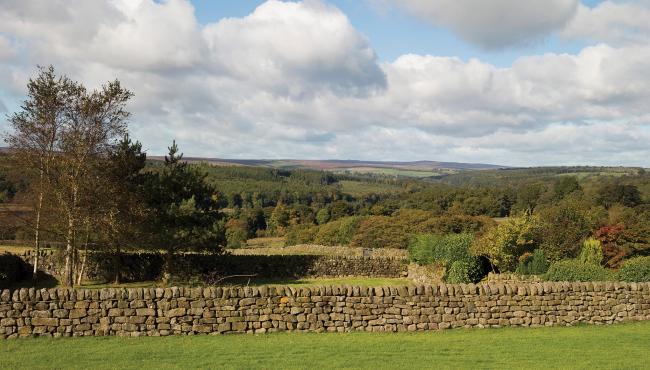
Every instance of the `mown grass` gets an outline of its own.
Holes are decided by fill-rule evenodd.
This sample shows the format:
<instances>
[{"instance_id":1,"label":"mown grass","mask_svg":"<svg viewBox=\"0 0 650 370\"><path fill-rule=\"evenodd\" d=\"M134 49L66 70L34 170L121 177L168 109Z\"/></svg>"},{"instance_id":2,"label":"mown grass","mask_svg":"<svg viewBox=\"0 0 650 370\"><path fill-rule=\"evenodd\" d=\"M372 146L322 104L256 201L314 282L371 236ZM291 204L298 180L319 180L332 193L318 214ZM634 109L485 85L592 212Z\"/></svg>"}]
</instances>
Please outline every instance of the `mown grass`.
<instances>
[{"instance_id":1,"label":"mown grass","mask_svg":"<svg viewBox=\"0 0 650 370\"><path fill-rule=\"evenodd\" d=\"M615 369L647 368L650 363L650 322L608 326L589 326L545 328L524 328L451 330L442 332L402 333L284 333L261 335L244 335L126 338L108 337L74 338L36 338L0 341L0 369L141 369L204 368L237 369L317 369L330 368L359 369L403 369L460 368L475 369L490 368Z\"/></svg>"}]
</instances>

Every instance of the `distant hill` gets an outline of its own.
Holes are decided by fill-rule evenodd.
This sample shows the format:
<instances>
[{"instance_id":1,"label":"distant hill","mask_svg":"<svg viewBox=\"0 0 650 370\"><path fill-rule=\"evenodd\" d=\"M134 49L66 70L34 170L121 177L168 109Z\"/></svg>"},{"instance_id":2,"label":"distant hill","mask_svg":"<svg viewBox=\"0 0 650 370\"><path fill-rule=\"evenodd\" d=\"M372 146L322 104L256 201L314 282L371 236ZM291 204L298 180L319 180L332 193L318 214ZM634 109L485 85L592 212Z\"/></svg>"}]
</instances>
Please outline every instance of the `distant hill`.
<instances>
[{"instance_id":1,"label":"distant hill","mask_svg":"<svg viewBox=\"0 0 650 370\"><path fill-rule=\"evenodd\" d=\"M308 160L286 159L275 160L255 159L248 160L244 159L223 159L217 158L183 157L190 162L200 162L223 166L241 166L262 167L284 169L306 169L330 171L337 173L366 174L378 174L420 178L444 176L470 170L485 170L509 168L504 166L489 164L448 162L428 161L415 161L409 162L387 161L336 160ZM164 160L163 156L150 156L151 160Z\"/></svg>"}]
</instances>

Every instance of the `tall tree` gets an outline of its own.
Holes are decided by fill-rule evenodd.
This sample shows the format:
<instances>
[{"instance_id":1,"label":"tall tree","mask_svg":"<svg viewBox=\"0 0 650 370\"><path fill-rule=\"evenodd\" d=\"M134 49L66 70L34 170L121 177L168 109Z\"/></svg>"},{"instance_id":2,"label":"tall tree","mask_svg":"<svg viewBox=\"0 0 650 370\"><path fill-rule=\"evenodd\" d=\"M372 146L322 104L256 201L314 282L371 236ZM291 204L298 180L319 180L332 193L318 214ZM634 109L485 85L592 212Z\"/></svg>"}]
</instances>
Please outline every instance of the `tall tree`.
<instances>
[{"instance_id":1,"label":"tall tree","mask_svg":"<svg viewBox=\"0 0 650 370\"><path fill-rule=\"evenodd\" d=\"M57 78L54 68L51 66L47 68L39 67L39 72L36 78L30 79L27 85L27 98L21 106L20 111L10 116L9 120L12 131L5 138L13 152L13 156L21 167L38 179L31 184L36 194L34 208L34 244L36 252L34 256L33 269L33 278L36 279L39 265L42 209L45 198L50 195L48 189L52 165L59 147L61 136L61 131L67 117L67 108L76 85L65 76Z\"/></svg>"},{"instance_id":2,"label":"tall tree","mask_svg":"<svg viewBox=\"0 0 650 370\"><path fill-rule=\"evenodd\" d=\"M90 216L88 212L93 210L97 198L92 196L97 188L98 171L102 171L101 165L102 159L106 158L115 144L126 132L126 122L130 114L125 108L126 102L132 97L132 93L122 87L117 80L101 87L101 89L90 92L80 84L75 84L65 108L63 124L60 130L59 153L52 169L54 173L51 178L58 205L63 213L65 242L65 283L68 287L73 285L76 250L76 236L78 229L84 218Z\"/></svg>"},{"instance_id":3,"label":"tall tree","mask_svg":"<svg viewBox=\"0 0 650 370\"><path fill-rule=\"evenodd\" d=\"M205 180L205 174L200 172L197 167L189 164L182 160L182 156L175 142L169 148L169 153L165 158L165 162L160 170L151 174L146 181L145 192L147 199L147 205L151 213L150 221L145 225L150 228L149 234L151 238L149 246L155 250L166 250L165 268L163 282L169 283L174 268L173 263L175 254L184 251L207 251L215 253L221 252L224 241L224 234L217 202L214 196L215 191Z\"/></svg>"},{"instance_id":4,"label":"tall tree","mask_svg":"<svg viewBox=\"0 0 650 370\"><path fill-rule=\"evenodd\" d=\"M104 183L102 187L103 207L101 214L101 239L107 246L114 257L114 274L115 284L120 283L120 258L122 249L137 246L137 242L142 240L141 228L137 227L146 221L146 208L142 198L145 175L142 171L145 167L146 161L146 153L142 152L142 143L132 141L126 134L114 149L110 152L105 164L105 171L103 175Z\"/></svg>"}]
</instances>

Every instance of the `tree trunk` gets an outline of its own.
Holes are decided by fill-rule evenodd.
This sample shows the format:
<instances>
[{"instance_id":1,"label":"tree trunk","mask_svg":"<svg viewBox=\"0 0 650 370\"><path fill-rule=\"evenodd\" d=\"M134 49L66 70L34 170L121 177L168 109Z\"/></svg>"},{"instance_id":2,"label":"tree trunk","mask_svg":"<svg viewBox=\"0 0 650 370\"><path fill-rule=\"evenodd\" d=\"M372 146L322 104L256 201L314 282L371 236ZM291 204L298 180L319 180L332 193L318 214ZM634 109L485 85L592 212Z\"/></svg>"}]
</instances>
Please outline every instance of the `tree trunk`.
<instances>
[{"instance_id":1,"label":"tree trunk","mask_svg":"<svg viewBox=\"0 0 650 370\"><path fill-rule=\"evenodd\" d=\"M167 250L165 258L165 264L163 276L163 283L164 285L168 285L170 283L171 279L172 264L173 256L173 251L171 248Z\"/></svg>"},{"instance_id":2,"label":"tree trunk","mask_svg":"<svg viewBox=\"0 0 650 370\"><path fill-rule=\"evenodd\" d=\"M68 227L66 239L65 267L65 277L64 282L65 286L70 287L73 285L73 273L72 275L73 267L73 249L74 251L73 242L74 244L73 237L74 222L71 214L68 218Z\"/></svg>"},{"instance_id":3,"label":"tree trunk","mask_svg":"<svg viewBox=\"0 0 650 370\"><path fill-rule=\"evenodd\" d=\"M43 199L43 195L42 184L41 189L39 193L37 207L36 211L35 230L35 253L33 267L33 273L32 278L35 283L37 279L40 255L40 239L39 241L40 233L40 224L41 212ZM42 183L42 175L41 173L41 185Z\"/></svg>"},{"instance_id":4,"label":"tree trunk","mask_svg":"<svg viewBox=\"0 0 650 370\"><path fill-rule=\"evenodd\" d=\"M82 281L83 276L86 264L88 252L89 234L89 226L87 225L86 235L86 239L85 241L83 255L81 265L79 269L78 275L77 278L77 285L80 286Z\"/></svg>"},{"instance_id":5,"label":"tree trunk","mask_svg":"<svg viewBox=\"0 0 650 370\"><path fill-rule=\"evenodd\" d=\"M121 283L120 264L121 255L119 254L121 253L120 249L119 244L118 244L115 249L114 262L115 275L114 284L117 284L116 285Z\"/></svg>"}]
</instances>

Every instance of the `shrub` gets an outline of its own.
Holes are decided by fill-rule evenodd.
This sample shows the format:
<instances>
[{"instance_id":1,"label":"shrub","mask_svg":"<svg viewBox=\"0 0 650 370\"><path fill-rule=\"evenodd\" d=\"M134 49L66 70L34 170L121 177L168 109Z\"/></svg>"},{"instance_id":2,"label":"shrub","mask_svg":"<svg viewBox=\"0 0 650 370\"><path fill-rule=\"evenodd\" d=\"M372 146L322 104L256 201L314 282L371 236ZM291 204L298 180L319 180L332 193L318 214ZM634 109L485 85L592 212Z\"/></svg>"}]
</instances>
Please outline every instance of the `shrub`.
<instances>
[{"instance_id":1,"label":"shrub","mask_svg":"<svg viewBox=\"0 0 650 370\"><path fill-rule=\"evenodd\" d=\"M359 224L363 218L358 216L353 216L351 217L345 217L340 220L340 224L338 236L339 244L342 245L348 245L351 241L358 228Z\"/></svg>"},{"instance_id":2,"label":"shrub","mask_svg":"<svg viewBox=\"0 0 650 370\"><path fill-rule=\"evenodd\" d=\"M475 281L472 277L473 273L472 270L474 269L471 263L463 261L454 261L448 270L445 280L450 283L456 284L461 283L469 283Z\"/></svg>"},{"instance_id":3,"label":"shrub","mask_svg":"<svg viewBox=\"0 0 650 370\"><path fill-rule=\"evenodd\" d=\"M518 266L516 270L517 273L523 275L541 275L547 272L549 268L549 262L545 255L544 251L540 249L536 249L533 253L526 253L520 257Z\"/></svg>"},{"instance_id":4,"label":"shrub","mask_svg":"<svg viewBox=\"0 0 650 370\"><path fill-rule=\"evenodd\" d=\"M318 227L309 225L296 225L289 228L287 232L285 242L285 246L290 246L302 244L309 244L313 242L315 238L318 231Z\"/></svg>"},{"instance_id":5,"label":"shrub","mask_svg":"<svg viewBox=\"0 0 650 370\"><path fill-rule=\"evenodd\" d=\"M630 259L623 263L618 273L618 277L620 281L641 282L646 282L650 281L650 255L645 257L638 257Z\"/></svg>"},{"instance_id":6,"label":"shrub","mask_svg":"<svg viewBox=\"0 0 650 370\"><path fill-rule=\"evenodd\" d=\"M598 239L590 238L583 242L583 246L579 256L578 257L578 261L582 263L596 265L600 266L602 262L603 258L603 251L601 243Z\"/></svg>"},{"instance_id":7,"label":"shrub","mask_svg":"<svg viewBox=\"0 0 650 370\"><path fill-rule=\"evenodd\" d=\"M359 225L363 218L358 216L348 216L322 225L317 228L317 232L314 238L314 243L316 244L332 246L341 245L349 245L357 230Z\"/></svg>"},{"instance_id":8,"label":"shrub","mask_svg":"<svg viewBox=\"0 0 650 370\"><path fill-rule=\"evenodd\" d=\"M533 250L537 243L534 237L535 229L538 223L538 219L535 216L512 217L501 223L497 227L490 229L479 239L472 245L472 250L475 255L482 255L489 259L491 264L496 267L502 272L513 271L517 268L518 257L529 251Z\"/></svg>"},{"instance_id":9,"label":"shrub","mask_svg":"<svg viewBox=\"0 0 650 370\"><path fill-rule=\"evenodd\" d=\"M403 249L407 248L411 235L408 229L397 221L394 217L380 216L371 216L364 219L359 223L358 228L351 240L350 245L355 247L374 248L394 248Z\"/></svg>"},{"instance_id":10,"label":"shrub","mask_svg":"<svg viewBox=\"0 0 650 370\"><path fill-rule=\"evenodd\" d=\"M597 265L583 263L575 260L563 260L552 264L545 276L545 279L551 281L605 281L612 280L614 276L611 271L601 266Z\"/></svg>"},{"instance_id":11,"label":"shrub","mask_svg":"<svg viewBox=\"0 0 650 370\"><path fill-rule=\"evenodd\" d=\"M334 246L339 245L339 232L341 224L341 220L337 220L325 224L320 226L316 235L314 239L314 243L321 245Z\"/></svg>"},{"instance_id":12,"label":"shrub","mask_svg":"<svg viewBox=\"0 0 650 370\"><path fill-rule=\"evenodd\" d=\"M29 266L19 257L15 255L7 253L0 254L0 288L7 287L17 282L29 277Z\"/></svg>"},{"instance_id":13,"label":"shrub","mask_svg":"<svg viewBox=\"0 0 650 370\"><path fill-rule=\"evenodd\" d=\"M316 222L320 225L327 223L330 219L330 213L328 209L324 208L319 210L316 214Z\"/></svg>"},{"instance_id":14,"label":"shrub","mask_svg":"<svg viewBox=\"0 0 650 370\"><path fill-rule=\"evenodd\" d=\"M247 223L245 221L238 219L230 219L226 224L226 229L225 234L228 248L240 248L246 243L248 235Z\"/></svg>"},{"instance_id":15,"label":"shrub","mask_svg":"<svg viewBox=\"0 0 650 370\"><path fill-rule=\"evenodd\" d=\"M473 241L473 236L470 234L450 234L443 236L432 234L423 234L415 237L409 245L409 254L412 261L422 265L436 263L446 267L448 271L448 281L457 283L464 282L472 282L479 281L484 272L477 258L470 254L470 247Z\"/></svg>"}]
</instances>

